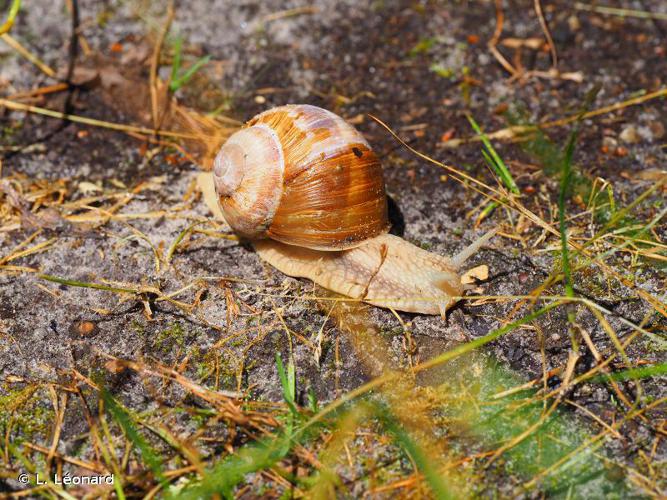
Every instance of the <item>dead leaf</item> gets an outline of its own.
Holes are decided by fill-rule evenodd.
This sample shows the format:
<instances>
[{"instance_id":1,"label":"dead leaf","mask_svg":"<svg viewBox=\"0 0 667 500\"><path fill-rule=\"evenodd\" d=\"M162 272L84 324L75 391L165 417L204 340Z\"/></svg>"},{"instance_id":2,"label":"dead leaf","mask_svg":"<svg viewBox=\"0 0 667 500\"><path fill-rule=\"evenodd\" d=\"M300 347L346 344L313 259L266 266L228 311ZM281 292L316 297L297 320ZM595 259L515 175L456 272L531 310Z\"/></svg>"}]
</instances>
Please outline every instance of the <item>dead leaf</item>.
<instances>
[{"instance_id":1,"label":"dead leaf","mask_svg":"<svg viewBox=\"0 0 667 500\"><path fill-rule=\"evenodd\" d=\"M197 184L202 193L205 204L217 219L224 220L224 217L218 203L218 199L213 180L213 175L209 172L202 172L197 175Z\"/></svg>"},{"instance_id":2,"label":"dead leaf","mask_svg":"<svg viewBox=\"0 0 667 500\"><path fill-rule=\"evenodd\" d=\"M484 264L473 268L467 271L462 275L461 280L461 284L472 284L478 281L483 281L488 279L488 266Z\"/></svg>"},{"instance_id":3,"label":"dead leaf","mask_svg":"<svg viewBox=\"0 0 667 500\"><path fill-rule=\"evenodd\" d=\"M83 181L78 184L78 190L82 192L84 194L89 194L97 192L102 192L103 190L101 187L91 182Z\"/></svg>"}]
</instances>

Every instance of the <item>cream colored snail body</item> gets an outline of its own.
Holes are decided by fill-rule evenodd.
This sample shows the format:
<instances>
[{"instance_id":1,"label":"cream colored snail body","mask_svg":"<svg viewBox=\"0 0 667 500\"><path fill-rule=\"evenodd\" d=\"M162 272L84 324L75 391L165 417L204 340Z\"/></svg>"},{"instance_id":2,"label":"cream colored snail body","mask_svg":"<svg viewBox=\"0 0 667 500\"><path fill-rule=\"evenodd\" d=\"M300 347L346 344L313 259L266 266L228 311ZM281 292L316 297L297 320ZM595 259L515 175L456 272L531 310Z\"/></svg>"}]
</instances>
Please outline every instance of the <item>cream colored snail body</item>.
<instances>
[{"instance_id":1,"label":"cream colored snail body","mask_svg":"<svg viewBox=\"0 0 667 500\"><path fill-rule=\"evenodd\" d=\"M215 158L211 184L211 174L205 174L202 188L213 211L223 217L236 233L251 240L261 258L287 275L307 278L332 291L379 306L427 314L443 314L464 291L458 271L465 259L477 250L491 235L486 235L452 259L425 251L398 237L387 233L389 226L385 188L379 161L363 136L340 117L326 110L310 105L287 105L268 110L251 119L246 126L228 139Z\"/></svg>"}]
</instances>

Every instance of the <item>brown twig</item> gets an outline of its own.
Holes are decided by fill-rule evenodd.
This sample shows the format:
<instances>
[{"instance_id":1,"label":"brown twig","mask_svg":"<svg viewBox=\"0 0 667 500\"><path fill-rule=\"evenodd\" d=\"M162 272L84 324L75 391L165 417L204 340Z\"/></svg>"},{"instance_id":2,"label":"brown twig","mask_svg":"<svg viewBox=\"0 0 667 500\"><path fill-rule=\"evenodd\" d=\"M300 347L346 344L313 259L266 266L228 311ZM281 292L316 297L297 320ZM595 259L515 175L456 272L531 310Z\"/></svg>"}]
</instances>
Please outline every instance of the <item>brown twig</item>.
<instances>
[{"instance_id":1,"label":"brown twig","mask_svg":"<svg viewBox=\"0 0 667 500\"><path fill-rule=\"evenodd\" d=\"M512 140L521 139L529 136L529 134L539 130L563 126L574 122L580 119L587 119L617 111L632 106L638 105L651 100L667 96L667 87L663 87L655 91L606 106L590 111L582 115L573 115L535 125L517 125L508 127L492 132L486 134L486 138L494 140ZM481 141L479 134L468 138L458 139L453 139L439 144L444 147L457 147L463 144Z\"/></svg>"},{"instance_id":2,"label":"brown twig","mask_svg":"<svg viewBox=\"0 0 667 500\"><path fill-rule=\"evenodd\" d=\"M151 60L150 73L150 85L151 107L152 118L156 136L160 126L161 118L159 112L159 87L158 72L161 52L164 41L168 32L174 16L174 9L173 0L170 0L164 25L158 35Z\"/></svg>"},{"instance_id":3,"label":"brown twig","mask_svg":"<svg viewBox=\"0 0 667 500\"><path fill-rule=\"evenodd\" d=\"M0 37L4 42L15 50L22 56L34 65L49 77L54 78L56 77L56 71L51 68L37 57L35 56L15 39L7 33L0 35Z\"/></svg>"},{"instance_id":4,"label":"brown twig","mask_svg":"<svg viewBox=\"0 0 667 500\"><path fill-rule=\"evenodd\" d=\"M509 72L513 77L518 76L518 72L502 54L497 47L498 42L502 33L504 20L504 15L502 5L502 0L495 0L496 14L496 26L492 37L488 43L488 47L492 54L505 70Z\"/></svg>"},{"instance_id":5,"label":"brown twig","mask_svg":"<svg viewBox=\"0 0 667 500\"><path fill-rule=\"evenodd\" d=\"M78 123L130 133L149 135L157 134L161 136L170 137L192 139L200 139L200 136L178 132L170 131L158 131L149 128L104 121L60 112L48 109L11 101L7 99L0 98L0 105L13 110L24 111Z\"/></svg>"},{"instance_id":6,"label":"brown twig","mask_svg":"<svg viewBox=\"0 0 667 500\"><path fill-rule=\"evenodd\" d=\"M552 68L556 69L558 65L558 58L556 48L554 43L546 20L543 13L541 4L540 0L534 0L534 7L539 20L540 25L547 41L551 55L552 63Z\"/></svg>"}]
</instances>

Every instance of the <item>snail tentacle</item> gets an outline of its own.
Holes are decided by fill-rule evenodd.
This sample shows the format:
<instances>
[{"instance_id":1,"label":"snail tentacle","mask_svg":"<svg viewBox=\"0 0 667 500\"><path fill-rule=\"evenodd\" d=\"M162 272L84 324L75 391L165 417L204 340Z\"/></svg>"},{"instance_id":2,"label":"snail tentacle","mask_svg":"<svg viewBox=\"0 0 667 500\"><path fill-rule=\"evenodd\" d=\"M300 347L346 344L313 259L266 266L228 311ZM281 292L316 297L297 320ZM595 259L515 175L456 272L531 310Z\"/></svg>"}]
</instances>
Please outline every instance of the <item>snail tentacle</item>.
<instances>
[{"instance_id":1,"label":"snail tentacle","mask_svg":"<svg viewBox=\"0 0 667 500\"><path fill-rule=\"evenodd\" d=\"M491 238L497 234L498 229L494 228L483 235L474 241L451 259L452 264L455 269L461 269L463 265L470 257L478 252Z\"/></svg>"}]
</instances>

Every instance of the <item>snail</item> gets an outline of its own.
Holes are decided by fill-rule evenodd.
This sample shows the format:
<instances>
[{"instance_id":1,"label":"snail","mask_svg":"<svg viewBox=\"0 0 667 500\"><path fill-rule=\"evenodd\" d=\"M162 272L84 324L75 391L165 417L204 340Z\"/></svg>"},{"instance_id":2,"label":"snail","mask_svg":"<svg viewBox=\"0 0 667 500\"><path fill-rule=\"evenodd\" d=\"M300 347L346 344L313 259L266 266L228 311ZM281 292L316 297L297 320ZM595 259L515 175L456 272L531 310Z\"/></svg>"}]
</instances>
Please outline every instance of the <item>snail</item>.
<instances>
[{"instance_id":1,"label":"snail","mask_svg":"<svg viewBox=\"0 0 667 500\"><path fill-rule=\"evenodd\" d=\"M424 250L399 237L390 234L385 187L379 160L361 133L336 114L312 105L287 105L271 109L252 118L246 126L229 137L215 157L212 173L201 174L200 185L208 205L215 214L223 217L235 233L251 242L261 259L289 276L307 278L327 289L378 306L409 312L443 315L465 291L458 272L464 261L481 247L494 234L489 232L451 259Z\"/></svg>"}]
</instances>

